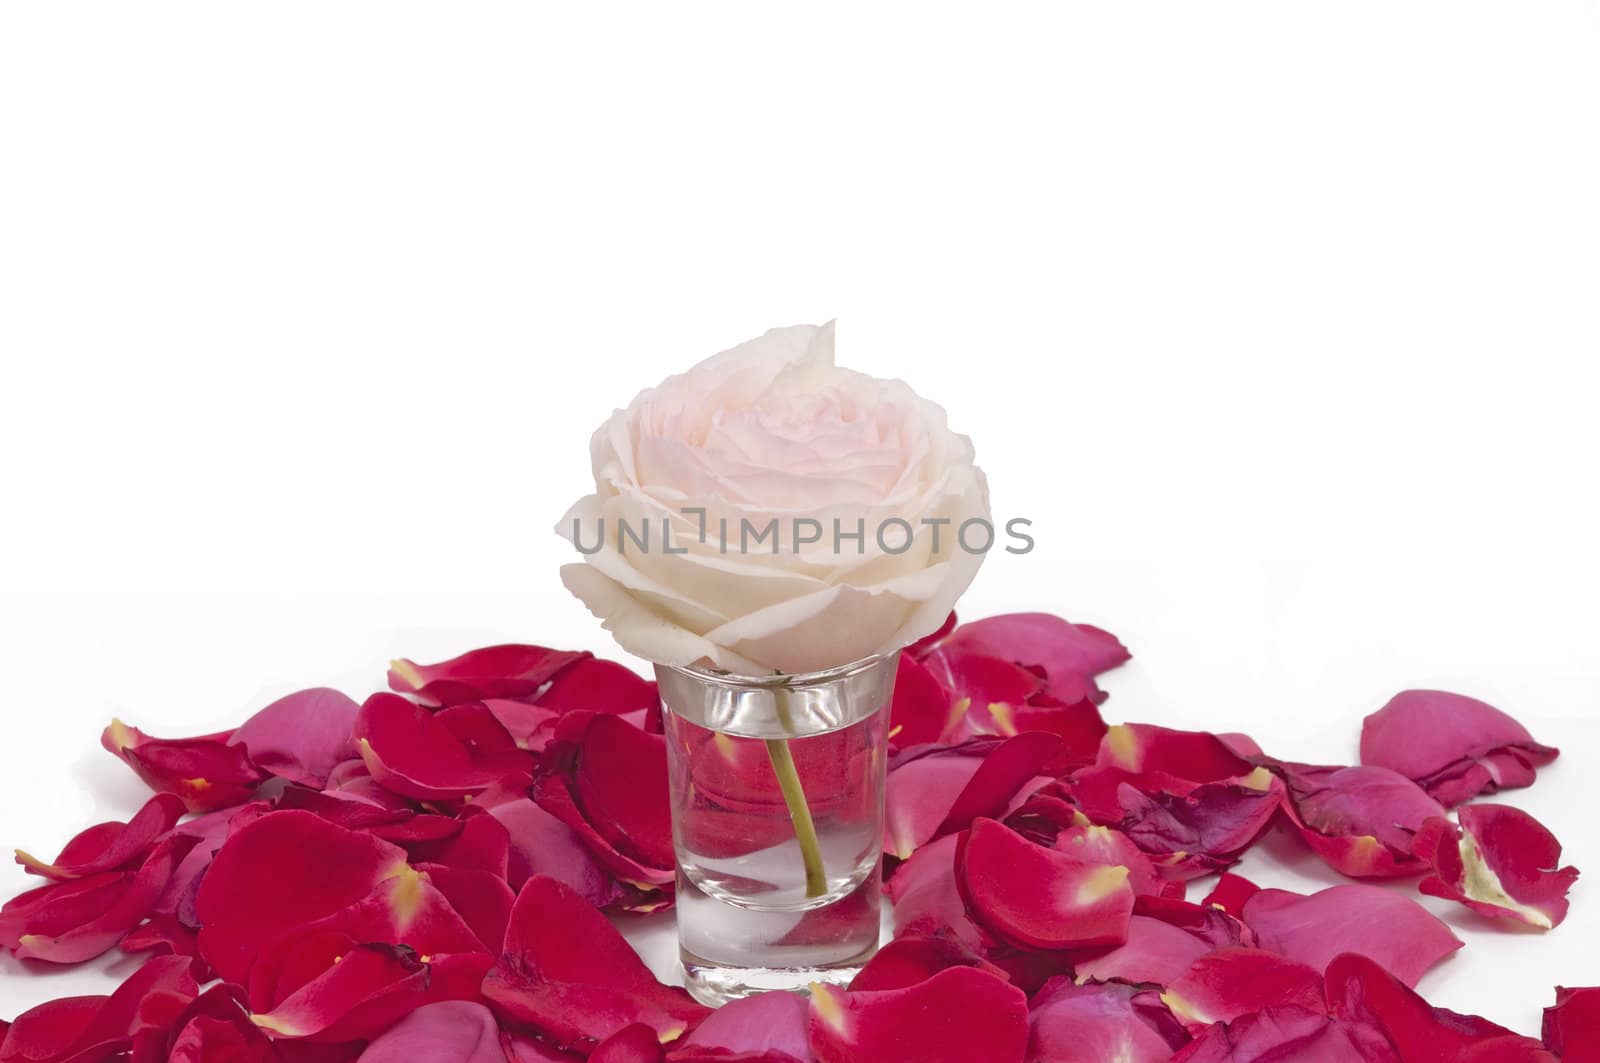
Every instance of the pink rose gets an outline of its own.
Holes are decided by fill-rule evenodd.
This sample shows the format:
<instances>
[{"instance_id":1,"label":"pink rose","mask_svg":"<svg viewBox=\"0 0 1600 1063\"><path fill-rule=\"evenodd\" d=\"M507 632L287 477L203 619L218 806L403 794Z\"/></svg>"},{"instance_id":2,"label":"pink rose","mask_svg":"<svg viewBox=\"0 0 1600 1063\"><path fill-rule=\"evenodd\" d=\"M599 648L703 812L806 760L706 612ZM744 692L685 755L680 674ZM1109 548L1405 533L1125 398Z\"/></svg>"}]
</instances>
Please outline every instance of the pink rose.
<instances>
[{"instance_id":1,"label":"pink rose","mask_svg":"<svg viewBox=\"0 0 1600 1063\"><path fill-rule=\"evenodd\" d=\"M974 465L971 441L949 429L944 411L900 382L879 380L834 365L834 325L777 328L643 392L596 431L591 444L596 490L574 505L557 527L586 557L562 569L563 580L629 651L661 664L704 663L747 674L804 673L892 651L938 629L995 541L984 476Z\"/></svg>"}]
</instances>

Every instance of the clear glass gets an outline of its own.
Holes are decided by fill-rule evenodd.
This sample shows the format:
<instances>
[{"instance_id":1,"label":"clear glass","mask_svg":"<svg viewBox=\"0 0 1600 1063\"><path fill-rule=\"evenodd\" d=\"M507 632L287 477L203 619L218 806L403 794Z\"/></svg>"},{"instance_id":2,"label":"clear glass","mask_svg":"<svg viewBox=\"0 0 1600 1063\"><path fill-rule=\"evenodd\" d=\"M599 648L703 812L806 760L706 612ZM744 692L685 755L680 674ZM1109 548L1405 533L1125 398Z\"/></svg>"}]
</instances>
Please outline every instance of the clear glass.
<instances>
[{"instance_id":1,"label":"clear glass","mask_svg":"<svg viewBox=\"0 0 1600 1063\"><path fill-rule=\"evenodd\" d=\"M880 930L880 882L888 719L898 653L808 675L753 677L728 675L697 668L656 667L665 714L677 878L676 906L680 949L687 987L702 1002L717 1004L762 990L803 989L812 982L846 983L877 950Z\"/></svg>"}]
</instances>

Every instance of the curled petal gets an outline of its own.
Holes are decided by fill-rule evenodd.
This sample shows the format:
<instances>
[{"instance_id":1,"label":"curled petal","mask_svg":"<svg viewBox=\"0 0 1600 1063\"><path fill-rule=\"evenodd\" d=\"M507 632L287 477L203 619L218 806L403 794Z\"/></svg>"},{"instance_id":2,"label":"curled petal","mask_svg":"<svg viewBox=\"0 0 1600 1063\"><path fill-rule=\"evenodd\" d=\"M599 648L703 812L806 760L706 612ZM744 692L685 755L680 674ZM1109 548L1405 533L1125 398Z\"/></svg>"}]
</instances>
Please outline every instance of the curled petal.
<instances>
[{"instance_id":1,"label":"curled petal","mask_svg":"<svg viewBox=\"0 0 1600 1063\"><path fill-rule=\"evenodd\" d=\"M1410 779L1390 769L1372 766L1330 767L1280 763L1274 766L1287 785L1286 809L1290 819L1308 845L1336 870L1353 877L1387 878L1413 875L1426 866L1412 855L1413 837L1428 819L1445 815L1445 809Z\"/></svg>"},{"instance_id":2,"label":"curled petal","mask_svg":"<svg viewBox=\"0 0 1600 1063\"><path fill-rule=\"evenodd\" d=\"M1434 873L1419 885L1423 893L1457 901L1487 917L1513 919L1547 931L1560 923L1568 913L1567 893L1578 877L1577 868L1560 866L1562 847L1559 841L1531 815L1512 807L1487 803L1462 806L1458 812L1459 830L1442 819L1433 821L1424 841L1419 839L1419 853L1431 861Z\"/></svg>"},{"instance_id":3,"label":"curled petal","mask_svg":"<svg viewBox=\"0 0 1600 1063\"><path fill-rule=\"evenodd\" d=\"M177 794L190 812L203 812L240 804L249 799L266 775L251 762L244 746L229 744L232 732L186 739L169 740L153 738L114 719L102 735L102 745L129 765L141 779L155 791Z\"/></svg>"},{"instance_id":4,"label":"curled petal","mask_svg":"<svg viewBox=\"0 0 1600 1063\"><path fill-rule=\"evenodd\" d=\"M1558 750L1537 743L1523 726L1507 714L1477 699L1441 691L1410 690L1400 693L1364 721L1360 747L1361 763L1390 768L1416 781L1441 803L1451 807L1478 795L1531 784L1537 769L1556 758Z\"/></svg>"},{"instance_id":5,"label":"curled petal","mask_svg":"<svg viewBox=\"0 0 1600 1063\"><path fill-rule=\"evenodd\" d=\"M1258 946L1321 970L1335 957L1346 952L1367 956L1408 986L1415 985L1422 974L1463 944L1444 923L1406 896L1376 886L1354 884L1331 887L1307 896L1276 889L1260 890L1245 903L1243 920L1256 934Z\"/></svg>"},{"instance_id":6,"label":"curled petal","mask_svg":"<svg viewBox=\"0 0 1600 1063\"><path fill-rule=\"evenodd\" d=\"M388 677L389 687L399 693L413 695L430 705L450 705L492 698L521 698L533 696L565 669L589 657L587 653L552 650L544 647L509 644L476 649L437 664L425 665L401 658L392 662Z\"/></svg>"},{"instance_id":7,"label":"curled petal","mask_svg":"<svg viewBox=\"0 0 1600 1063\"><path fill-rule=\"evenodd\" d=\"M588 1063L662 1063L666 1057L654 1030L646 1024L637 1023L620 1029L600 1043L588 1057Z\"/></svg>"},{"instance_id":8,"label":"curled petal","mask_svg":"<svg viewBox=\"0 0 1600 1063\"><path fill-rule=\"evenodd\" d=\"M182 800L173 794L164 793L153 796L126 824L118 822L103 823L81 832L67 843L55 860L47 864L18 849L15 859L29 872L57 881L65 881L120 869L143 860L155 843L174 826L185 810Z\"/></svg>"},{"instance_id":9,"label":"curled petal","mask_svg":"<svg viewBox=\"0 0 1600 1063\"><path fill-rule=\"evenodd\" d=\"M244 747L253 765L278 778L316 788L324 787L335 765L355 755L351 734L359 708L353 700L335 689L314 688L287 695L257 712L231 735L230 744Z\"/></svg>"},{"instance_id":10,"label":"curled petal","mask_svg":"<svg viewBox=\"0 0 1600 1063\"><path fill-rule=\"evenodd\" d=\"M522 798L492 807L490 814L507 829L509 846L508 883L515 891L536 874L551 877L576 891L591 904L605 907L623 895L606 869L596 859L575 828L529 798ZM563 809L574 822L583 823L569 797Z\"/></svg>"},{"instance_id":11,"label":"curled petal","mask_svg":"<svg viewBox=\"0 0 1600 1063\"><path fill-rule=\"evenodd\" d=\"M108 872L42 887L19 895L0 909L0 945L13 949L19 958L43 960L54 963L79 963L108 951L151 912L178 865L197 842L192 836L173 834L154 847L136 871Z\"/></svg>"},{"instance_id":12,"label":"curled petal","mask_svg":"<svg viewBox=\"0 0 1600 1063\"><path fill-rule=\"evenodd\" d=\"M939 741L951 719L953 696L942 686L929 669L908 652L903 652L899 660L891 707L889 741L892 749L900 749Z\"/></svg>"},{"instance_id":13,"label":"curled petal","mask_svg":"<svg viewBox=\"0 0 1600 1063\"><path fill-rule=\"evenodd\" d=\"M1189 1039L1155 994L1121 983L1076 984L1069 978L1056 978L1035 993L1030 1006L1030 1035L1027 1059L1059 1063L1164 1063Z\"/></svg>"},{"instance_id":14,"label":"curled petal","mask_svg":"<svg viewBox=\"0 0 1600 1063\"><path fill-rule=\"evenodd\" d=\"M641 677L622 664L598 658L586 657L559 672L547 688L534 699L534 704L559 714L579 710L608 714L623 715L642 709L648 710L656 706L659 700L656 684Z\"/></svg>"},{"instance_id":15,"label":"curled petal","mask_svg":"<svg viewBox=\"0 0 1600 1063\"><path fill-rule=\"evenodd\" d=\"M954 967L910 987L880 991L847 991L824 985L814 985L811 999L810 1044L818 1063L855 1063L862 1060L916 1060L920 1063L1023 1063L1028 1041L1027 998L1020 989L991 974L971 967Z\"/></svg>"},{"instance_id":16,"label":"curled petal","mask_svg":"<svg viewBox=\"0 0 1600 1063\"><path fill-rule=\"evenodd\" d=\"M483 994L502 1018L533 1027L558 1046L588 1049L627 1026L644 1022L662 1039L677 1038L709 1014L681 989L660 984L612 925L579 895L556 880L537 875L522 888L512 912L503 954L484 980Z\"/></svg>"},{"instance_id":17,"label":"curled petal","mask_svg":"<svg viewBox=\"0 0 1600 1063\"><path fill-rule=\"evenodd\" d=\"M1160 773L1194 783L1214 782L1249 775L1256 767L1235 753L1228 745L1214 734L1176 730L1149 724L1129 723L1110 727L1101 744L1096 764L1135 773Z\"/></svg>"},{"instance_id":18,"label":"curled petal","mask_svg":"<svg viewBox=\"0 0 1600 1063\"><path fill-rule=\"evenodd\" d=\"M1039 949L1056 949L1117 944L1126 940L1134 899L1127 867L1082 861L1029 841L994 820L978 819L960 839L956 855L956 880L962 895L976 919L995 934L1020 946Z\"/></svg>"}]
</instances>

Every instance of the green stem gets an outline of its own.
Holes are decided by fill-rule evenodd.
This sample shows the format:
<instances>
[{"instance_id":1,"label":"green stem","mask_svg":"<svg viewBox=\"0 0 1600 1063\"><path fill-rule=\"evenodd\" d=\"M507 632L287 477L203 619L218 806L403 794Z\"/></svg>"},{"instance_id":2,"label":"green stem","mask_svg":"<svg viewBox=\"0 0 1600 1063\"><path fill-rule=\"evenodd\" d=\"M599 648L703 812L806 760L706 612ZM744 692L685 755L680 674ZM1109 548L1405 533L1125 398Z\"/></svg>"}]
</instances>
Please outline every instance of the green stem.
<instances>
[{"instance_id":1,"label":"green stem","mask_svg":"<svg viewBox=\"0 0 1600 1063\"><path fill-rule=\"evenodd\" d=\"M793 823L804 866L806 882L806 897L813 898L821 896L827 892L827 882L820 845L812 816L787 739L766 739L765 743L771 763ZM792 734L794 729L787 702L787 690L774 690L777 717L784 730Z\"/></svg>"}]
</instances>

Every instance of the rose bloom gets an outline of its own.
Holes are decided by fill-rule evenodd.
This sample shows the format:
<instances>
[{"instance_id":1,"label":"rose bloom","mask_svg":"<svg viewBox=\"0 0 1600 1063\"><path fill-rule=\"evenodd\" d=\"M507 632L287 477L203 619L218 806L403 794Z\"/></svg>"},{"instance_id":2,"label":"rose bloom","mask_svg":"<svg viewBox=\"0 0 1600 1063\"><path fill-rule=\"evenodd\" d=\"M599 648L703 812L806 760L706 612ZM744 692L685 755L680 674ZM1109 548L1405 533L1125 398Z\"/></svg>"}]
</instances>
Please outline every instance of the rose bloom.
<instances>
[{"instance_id":1,"label":"rose bloom","mask_svg":"<svg viewBox=\"0 0 1600 1063\"><path fill-rule=\"evenodd\" d=\"M985 481L968 438L950 431L944 410L899 381L877 379L834 365L834 325L776 328L643 392L596 431L591 446L596 491L575 504L556 529L583 552L585 562L562 567L563 580L629 651L663 665L705 664L745 675L806 673L893 651L937 629L973 578L993 538Z\"/></svg>"}]
</instances>

